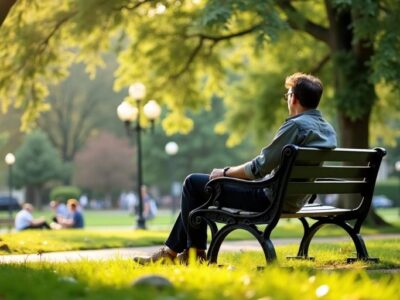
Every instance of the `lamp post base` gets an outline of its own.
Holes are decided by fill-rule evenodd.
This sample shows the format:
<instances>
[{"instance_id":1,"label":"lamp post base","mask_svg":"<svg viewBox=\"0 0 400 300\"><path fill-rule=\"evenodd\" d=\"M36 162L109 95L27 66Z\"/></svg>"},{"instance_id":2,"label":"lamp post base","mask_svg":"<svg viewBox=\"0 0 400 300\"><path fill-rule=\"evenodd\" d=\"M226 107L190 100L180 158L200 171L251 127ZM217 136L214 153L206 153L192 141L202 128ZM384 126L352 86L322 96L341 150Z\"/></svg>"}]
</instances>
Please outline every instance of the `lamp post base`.
<instances>
[{"instance_id":1,"label":"lamp post base","mask_svg":"<svg viewBox=\"0 0 400 300\"><path fill-rule=\"evenodd\" d=\"M135 228L140 229L146 229L145 219L140 219L140 217L137 221L137 227Z\"/></svg>"}]
</instances>

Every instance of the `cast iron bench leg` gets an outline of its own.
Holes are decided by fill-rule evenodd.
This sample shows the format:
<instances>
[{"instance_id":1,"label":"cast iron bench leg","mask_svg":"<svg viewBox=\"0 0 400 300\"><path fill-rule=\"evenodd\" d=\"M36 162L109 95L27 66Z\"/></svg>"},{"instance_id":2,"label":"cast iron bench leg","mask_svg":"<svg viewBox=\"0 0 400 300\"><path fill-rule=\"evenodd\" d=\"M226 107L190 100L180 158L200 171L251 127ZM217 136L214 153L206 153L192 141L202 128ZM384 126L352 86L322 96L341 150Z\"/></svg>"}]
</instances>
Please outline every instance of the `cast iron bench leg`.
<instances>
[{"instance_id":1,"label":"cast iron bench leg","mask_svg":"<svg viewBox=\"0 0 400 300\"><path fill-rule=\"evenodd\" d=\"M261 246L264 252L265 260L266 258L267 263L272 262L276 260L276 253L272 242L269 238L265 238L262 232L254 225L232 224L228 224L223 227L216 233L211 242L209 249L207 253L207 258L210 263L217 263L218 254L222 243L228 234L235 230L240 229L246 230L250 233L257 239Z\"/></svg>"}]
</instances>

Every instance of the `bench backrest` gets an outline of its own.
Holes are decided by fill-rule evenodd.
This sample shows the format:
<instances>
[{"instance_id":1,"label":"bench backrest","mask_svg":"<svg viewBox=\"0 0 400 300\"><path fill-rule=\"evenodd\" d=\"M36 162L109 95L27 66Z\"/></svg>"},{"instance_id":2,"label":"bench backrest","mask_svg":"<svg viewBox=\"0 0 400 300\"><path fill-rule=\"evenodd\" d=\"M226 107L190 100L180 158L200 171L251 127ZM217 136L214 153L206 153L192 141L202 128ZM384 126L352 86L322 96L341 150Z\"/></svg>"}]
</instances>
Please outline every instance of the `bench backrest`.
<instances>
[{"instance_id":1,"label":"bench backrest","mask_svg":"<svg viewBox=\"0 0 400 300\"><path fill-rule=\"evenodd\" d=\"M371 204L375 183L381 162L386 153L384 149L380 148L370 149L348 149L342 148L330 149L304 148L293 145L286 145L282 151L282 156L278 177L276 199L279 203L286 197L302 194L359 194L362 200L357 210L363 210L368 211Z\"/></svg>"}]
</instances>

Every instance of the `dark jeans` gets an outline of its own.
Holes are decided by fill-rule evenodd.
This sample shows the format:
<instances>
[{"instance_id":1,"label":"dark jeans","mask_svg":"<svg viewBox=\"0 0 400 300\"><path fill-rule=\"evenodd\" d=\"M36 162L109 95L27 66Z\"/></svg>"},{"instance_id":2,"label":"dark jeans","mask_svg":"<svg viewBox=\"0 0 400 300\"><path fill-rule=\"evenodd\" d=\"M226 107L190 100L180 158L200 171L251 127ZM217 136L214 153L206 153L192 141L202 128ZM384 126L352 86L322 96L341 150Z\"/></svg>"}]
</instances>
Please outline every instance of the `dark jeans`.
<instances>
[{"instance_id":1,"label":"dark jeans","mask_svg":"<svg viewBox=\"0 0 400 300\"><path fill-rule=\"evenodd\" d=\"M208 200L204 190L205 185L209 180L209 174L190 174L185 180L183 186L181 202L181 211L175 223L165 244L171 249L179 253L187 248L194 247L198 249L206 249L207 241L207 226L204 220L198 229L189 225L188 217L190 212L203 204ZM263 211L269 206L270 202L262 189L247 189L232 187L225 187L220 197L220 202L222 206L233 208L242 209L250 211Z\"/></svg>"},{"instance_id":2,"label":"dark jeans","mask_svg":"<svg viewBox=\"0 0 400 300\"><path fill-rule=\"evenodd\" d=\"M42 222L41 222L37 224L28 226L29 227L24 228L24 230L29 229L51 229L48 223L44 221Z\"/></svg>"}]
</instances>

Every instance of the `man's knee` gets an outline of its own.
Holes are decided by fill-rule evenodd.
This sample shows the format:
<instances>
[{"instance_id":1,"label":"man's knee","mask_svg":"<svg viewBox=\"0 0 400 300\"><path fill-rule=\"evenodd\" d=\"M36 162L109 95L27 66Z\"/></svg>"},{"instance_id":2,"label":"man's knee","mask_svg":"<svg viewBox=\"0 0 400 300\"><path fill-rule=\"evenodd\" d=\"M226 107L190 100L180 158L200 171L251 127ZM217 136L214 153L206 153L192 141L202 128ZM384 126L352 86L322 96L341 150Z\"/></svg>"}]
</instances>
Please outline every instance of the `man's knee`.
<instances>
[{"instance_id":1,"label":"man's knee","mask_svg":"<svg viewBox=\"0 0 400 300\"><path fill-rule=\"evenodd\" d=\"M189 174L185 179L183 183L183 188L186 189L191 189L193 188L193 184L195 179L193 178L195 177L194 174Z\"/></svg>"},{"instance_id":2,"label":"man's knee","mask_svg":"<svg viewBox=\"0 0 400 300\"><path fill-rule=\"evenodd\" d=\"M203 191L205 185L208 181L208 175L204 174L200 174L192 173L187 176L184 181L183 186L184 189L197 192L202 191Z\"/></svg>"}]
</instances>

